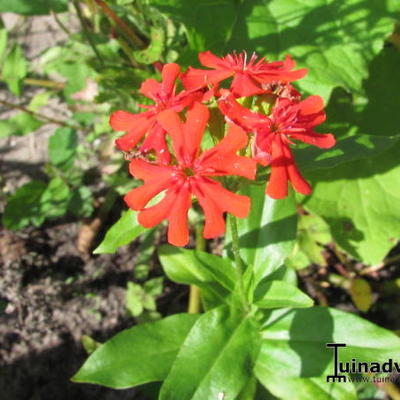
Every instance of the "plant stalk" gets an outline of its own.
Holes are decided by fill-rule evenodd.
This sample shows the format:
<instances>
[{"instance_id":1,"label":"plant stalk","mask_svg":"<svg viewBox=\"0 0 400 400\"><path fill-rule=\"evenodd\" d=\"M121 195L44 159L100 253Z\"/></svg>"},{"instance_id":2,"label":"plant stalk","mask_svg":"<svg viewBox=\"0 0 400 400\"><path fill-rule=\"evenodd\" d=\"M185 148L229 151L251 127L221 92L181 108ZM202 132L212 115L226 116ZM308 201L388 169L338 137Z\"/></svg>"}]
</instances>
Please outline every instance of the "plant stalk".
<instances>
[{"instance_id":1,"label":"plant stalk","mask_svg":"<svg viewBox=\"0 0 400 400\"><path fill-rule=\"evenodd\" d=\"M138 68L139 66L139 64L138 64L133 56L133 54L126 41L121 38L118 38L117 40L121 48L128 58L133 67Z\"/></svg>"},{"instance_id":2,"label":"plant stalk","mask_svg":"<svg viewBox=\"0 0 400 400\"><path fill-rule=\"evenodd\" d=\"M67 127L76 127L70 124L69 124L64 121L52 118L30 110L24 106L12 103L2 100L0 100L0 105L3 105L11 109L17 109L21 111L31 115L46 122L55 124Z\"/></svg>"},{"instance_id":3,"label":"plant stalk","mask_svg":"<svg viewBox=\"0 0 400 400\"><path fill-rule=\"evenodd\" d=\"M94 42L88 31L84 18L82 14L82 11L79 4L77 0L73 0L73 4L77 14L79 20L82 27L83 33L85 37L93 51L101 66L104 66L104 63L99 51L98 51Z\"/></svg>"},{"instance_id":4,"label":"plant stalk","mask_svg":"<svg viewBox=\"0 0 400 400\"><path fill-rule=\"evenodd\" d=\"M234 256L235 264L236 268L235 268L239 293L242 303L245 309L248 310L249 306L248 304L244 285L243 276L245 269L242 259L240 255L240 247L238 231L237 224L237 220L235 216L229 215L230 225L231 229L232 243L232 251Z\"/></svg>"},{"instance_id":5,"label":"plant stalk","mask_svg":"<svg viewBox=\"0 0 400 400\"><path fill-rule=\"evenodd\" d=\"M52 10L50 10L50 13L52 17L53 17L55 21L58 25L68 37L72 34L71 33L61 20L59 18L57 14L57 13Z\"/></svg>"},{"instance_id":6,"label":"plant stalk","mask_svg":"<svg viewBox=\"0 0 400 400\"><path fill-rule=\"evenodd\" d=\"M31 78L24 78L23 81L24 85L37 86L47 88L53 90L62 90L65 88L66 84L63 82L59 82L48 80L39 79ZM4 79L0 73L0 80L4 82Z\"/></svg>"},{"instance_id":7,"label":"plant stalk","mask_svg":"<svg viewBox=\"0 0 400 400\"><path fill-rule=\"evenodd\" d=\"M120 18L116 15L112 9L102 0L94 0L97 4L103 11L117 26L125 35L129 39L140 49L146 48L146 43Z\"/></svg>"},{"instance_id":8,"label":"plant stalk","mask_svg":"<svg viewBox=\"0 0 400 400\"><path fill-rule=\"evenodd\" d=\"M62 82L58 82L47 80L38 79L30 78L25 78L24 80L24 84L32 86L36 86L43 87L54 90L63 90L66 85L66 84Z\"/></svg>"},{"instance_id":9,"label":"plant stalk","mask_svg":"<svg viewBox=\"0 0 400 400\"><path fill-rule=\"evenodd\" d=\"M189 301L188 306L188 313L192 314L196 314L200 312L201 308L200 289L194 285L190 285ZM206 242L202 234L202 226L198 223L195 228L196 250L204 251L206 247Z\"/></svg>"}]
</instances>

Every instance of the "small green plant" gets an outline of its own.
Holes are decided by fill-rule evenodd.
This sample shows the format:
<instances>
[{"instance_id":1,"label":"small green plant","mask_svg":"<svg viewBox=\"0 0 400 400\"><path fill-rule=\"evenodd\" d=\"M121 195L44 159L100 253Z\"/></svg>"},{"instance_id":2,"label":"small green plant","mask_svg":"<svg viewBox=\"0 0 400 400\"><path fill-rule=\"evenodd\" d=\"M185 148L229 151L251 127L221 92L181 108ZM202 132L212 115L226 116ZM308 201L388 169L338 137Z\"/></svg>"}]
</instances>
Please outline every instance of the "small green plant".
<instances>
[{"instance_id":1,"label":"small green plant","mask_svg":"<svg viewBox=\"0 0 400 400\"><path fill-rule=\"evenodd\" d=\"M142 285L132 282L128 282L126 294L126 307L130 315L137 318L142 321L158 319L162 316L157 312L156 301L157 296L161 295L163 290L163 277L159 278L153 278L148 280Z\"/></svg>"}]
</instances>

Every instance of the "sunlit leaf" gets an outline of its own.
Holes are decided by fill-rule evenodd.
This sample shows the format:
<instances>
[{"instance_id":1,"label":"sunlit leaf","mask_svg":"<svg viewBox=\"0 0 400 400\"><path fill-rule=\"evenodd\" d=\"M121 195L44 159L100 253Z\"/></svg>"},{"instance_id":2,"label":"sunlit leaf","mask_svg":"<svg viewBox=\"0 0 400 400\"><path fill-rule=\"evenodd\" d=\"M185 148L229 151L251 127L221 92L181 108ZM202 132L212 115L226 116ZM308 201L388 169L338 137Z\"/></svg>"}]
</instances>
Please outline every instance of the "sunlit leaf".
<instances>
[{"instance_id":1,"label":"sunlit leaf","mask_svg":"<svg viewBox=\"0 0 400 400\"><path fill-rule=\"evenodd\" d=\"M122 331L98 348L87 360L76 375L72 378L74 382L80 382L93 383L119 389L128 388L150 382L160 381L165 379L186 336L197 319L198 315L177 314L156 322L143 324Z\"/></svg>"},{"instance_id":2,"label":"sunlit leaf","mask_svg":"<svg viewBox=\"0 0 400 400\"><path fill-rule=\"evenodd\" d=\"M121 246L128 244L140 235L146 231L147 229L138 224L137 219L137 213L132 210L126 210L121 217L107 232L103 240L98 247L94 250L93 254L113 253Z\"/></svg>"},{"instance_id":3,"label":"sunlit leaf","mask_svg":"<svg viewBox=\"0 0 400 400\"><path fill-rule=\"evenodd\" d=\"M172 367L161 389L160 400L198 400L223 398L233 400L245 385L251 375L251 367L258 349L257 325L251 318L238 315L230 314L228 308L223 306L212 310L202 315L195 324L184 342Z\"/></svg>"},{"instance_id":4,"label":"sunlit leaf","mask_svg":"<svg viewBox=\"0 0 400 400\"><path fill-rule=\"evenodd\" d=\"M400 225L397 220L400 213L400 197L398 187L400 186L399 145L395 145L389 150L375 157L343 164L333 169L320 170L308 173L308 176L314 184L313 194L305 199L304 206L313 213L322 216L328 223L334 238L340 246L356 258L369 264L379 263L396 243L400 235Z\"/></svg>"}]
</instances>

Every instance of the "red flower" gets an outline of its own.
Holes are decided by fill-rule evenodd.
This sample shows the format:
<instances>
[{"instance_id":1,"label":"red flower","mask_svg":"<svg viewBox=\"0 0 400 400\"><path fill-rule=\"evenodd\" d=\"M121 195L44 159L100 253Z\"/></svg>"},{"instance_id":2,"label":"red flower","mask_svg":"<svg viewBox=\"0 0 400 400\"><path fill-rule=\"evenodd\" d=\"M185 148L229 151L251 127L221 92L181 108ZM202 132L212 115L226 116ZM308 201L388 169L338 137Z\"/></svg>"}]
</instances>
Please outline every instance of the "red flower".
<instances>
[{"instance_id":1,"label":"red flower","mask_svg":"<svg viewBox=\"0 0 400 400\"><path fill-rule=\"evenodd\" d=\"M268 62L263 58L257 60L258 56L254 53L247 61L247 53L243 52L238 55L234 53L221 58L208 51L199 54L199 59L202 65L212 69L213 70L205 70L190 68L182 77L182 81L185 88L189 90L197 89L209 85L213 85L228 78L233 77L231 88L232 93L237 97L249 96L265 92L262 85L274 82L290 82L304 77L307 72L306 68L292 71L295 66L295 62L287 55L284 61Z\"/></svg>"},{"instance_id":2,"label":"red flower","mask_svg":"<svg viewBox=\"0 0 400 400\"><path fill-rule=\"evenodd\" d=\"M233 97L225 92L219 102L220 109L229 119L241 126L244 130L255 132L255 141L253 145L253 158L263 165L271 164L271 175L265 192L274 199L284 198L288 193L288 181L290 181L296 191L303 194L311 194L311 188L307 181L303 178L297 168L289 145L294 144L291 139L298 140L322 148L329 148L335 145L335 137L331 134L321 134L314 131L314 127L324 122L326 116L323 110L323 99L318 96L311 96L302 101L293 101L287 98L279 98L273 108L270 116L255 113L240 105Z\"/></svg>"},{"instance_id":3,"label":"red flower","mask_svg":"<svg viewBox=\"0 0 400 400\"><path fill-rule=\"evenodd\" d=\"M223 187L220 182L209 177L229 175L238 175L254 180L256 169L256 163L251 159L236 155L236 152L247 145L247 135L241 128L235 125L230 125L226 137L214 147L200 154L200 145L209 116L208 107L196 102L188 112L186 122L181 121L178 114L170 110L162 112L157 119L160 124L170 135L177 163L173 165L159 165L139 159L132 160L130 164L130 172L134 176L145 181L142 186L131 191L125 196L125 200L129 207L135 210L139 210L138 220L141 225L148 228L155 226L165 219L169 220L168 235L168 240L172 245L183 246L187 244L189 238L187 218L187 214L191 204L192 195L196 197L205 214L204 238L212 238L222 234L225 230L224 212L229 212L237 217L243 218L247 216L250 208L250 198L233 193ZM151 198L164 191L165 195L159 203L148 208L144 208Z\"/></svg>"},{"instance_id":4,"label":"red flower","mask_svg":"<svg viewBox=\"0 0 400 400\"><path fill-rule=\"evenodd\" d=\"M218 100L218 107L222 113L227 121L231 121L238 125L243 129L248 132L252 132L257 127L266 122L265 117L267 116L255 112L239 104L234 95L230 91L225 89L220 89L220 97Z\"/></svg>"},{"instance_id":5,"label":"red flower","mask_svg":"<svg viewBox=\"0 0 400 400\"><path fill-rule=\"evenodd\" d=\"M178 112L183 110L187 106L191 105L194 100L194 95L187 92L182 92L175 96L175 82L180 73L180 68L177 64L171 63L165 65L162 70L162 82L160 83L153 79L147 79L141 84L140 92L147 97L153 100L155 104L150 106L141 105L149 110L138 114L134 114L120 110L113 113L110 118L110 125L114 130L128 132L116 140L116 144L118 148L124 151L131 151L143 137L148 133L140 149L143 153L151 150L155 150L159 158L168 163L169 157L165 140L165 131L157 121L157 116L162 110L170 109Z\"/></svg>"}]
</instances>

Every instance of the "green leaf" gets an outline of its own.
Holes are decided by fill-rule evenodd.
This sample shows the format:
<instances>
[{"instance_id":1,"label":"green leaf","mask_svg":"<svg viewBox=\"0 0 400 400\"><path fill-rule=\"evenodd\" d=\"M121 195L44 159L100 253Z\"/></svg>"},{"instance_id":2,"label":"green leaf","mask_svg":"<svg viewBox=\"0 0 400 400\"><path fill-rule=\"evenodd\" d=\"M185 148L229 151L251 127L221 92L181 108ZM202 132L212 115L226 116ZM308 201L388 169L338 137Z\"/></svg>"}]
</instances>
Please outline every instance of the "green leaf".
<instances>
[{"instance_id":1,"label":"green leaf","mask_svg":"<svg viewBox=\"0 0 400 400\"><path fill-rule=\"evenodd\" d=\"M118 247L128 244L139 236L147 230L145 228L138 224L137 219L136 212L132 210L128 210L123 213L121 217L107 232L104 239L100 244L93 252L94 254L115 253Z\"/></svg>"},{"instance_id":2,"label":"green leaf","mask_svg":"<svg viewBox=\"0 0 400 400\"><path fill-rule=\"evenodd\" d=\"M67 212L68 207L72 194L70 189L66 182L62 179L58 177L51 179L46 189L43 193L40 199L40 212L44 217L49 218L56 218L64 216Z\"/></svg>"},{"instance_id":3,"label":"green leaf","mask_svg":"<svg viewBox=\"0 0 400 400\"><path fill-rule=\"evenodd\" d=\"M48 152L50 161L56 166L61 169L65 171L71 168L74 162L76 154L78 142L78 137L76 131L70 128L64 127L57 129L54 133L49 139L48 146Z\"/></svg>"},{"instance_id":4,"label":"green leaf","mask_svg":"<svg viewBox=\"0 0 400 400\"><path fill-rule=\"evenodd\" d=\"M333 385L326 383L326 376L333 374L333 354L331 349L326 348L326 343L346 343L346 347L340 349L339 357L340 361L349 362L354 358L358 361L373 362L385 362L388 358L396 359L400 357L400 339L396 335L353 314L325 307L314 307L309 309L297 309L288 312L281 310L268 314L262 332L262 344L255 368L255 373L258 379L275 395L284 399L292 398L294 389L299 400L314 398L320 399L356 399L352 386L342 383ZM278 380L285 375L285 386Z\"/></svg>"},{"instance_id":5,"label":"green leaf","mask_svg":"<svg viewBox=\"0 0 400 400\"><path fill-rule=\"evenodd\" d=\"M78 372L72 379L75 382L93 383L118 389L128 388L149 382L160 381L165 379L178 352L184 340L198 317L197 315L177 314L156 322L139 325L121 332L104 344L90 356Z\"/></svg>"},{"instance_id":6,"label":"green leaf","mask_svg":"<svg viewBox=\"0 0 400 400\"><path fill-rule=\"evenodd\" d=\"M252 207L249 216L244 219L237 219L240 242L241 255L246 264L254 266L254 277L256 283L264 277L268 275L281 266L292 250L296 239L297 214L293 195L289 195L287 198L279 200L272 199L266 195L264 186L249 185L240 193L249 196L252 200ZM227 246L228 252L231 245L229 231L227 238L228 242Z\"/></svg>"},{"instance_id":7,"label":"green leaf","mask_svg":"<svg viewBox=\"0 0 400 400\"><path fill-rule=\"evenodd\" d=\"M89 77L93 77L94 73L92 69L86 63L78 62L64 62L57 66L58 71L62 76L66 78L67 83L63 91L64 95L66 96L68 101L70 101L71 96L86 87Z\"/></svg>"},{"instance_id":8,"label":"green leaf","mask_svg":"<svg viewBox=\"0 0 400 400\"><path fill-rule=\"evenodd\" d=\"M9 198L5 208L2 221L6 229L15 230L21 229L31 224L38 226L42 224L44 220L44 218L40 212L40 199L47 186L43 181L34 180L22 186Z\"/></svg>"},{"instance_id":9,"label":"green leaf","mask_svg":"<svg viewBox=\"0 0 400 400\"><path fill-rule=\"evenodd\" d=\"M266 367L266 368L259 377L270 392L277 396L282 400L292 400L294 392L296 395L296 400L307 400L311 399L324 400L355 400L359 399L352 383L348 382L332 383L327 383L325 377L297 378L291 377L289 378L285 377L284 385L280 380L282 379L282 375L278 374L272 367ZM332 363L331 369L333 372L334 367Z\"/></svg>"},{"instance_id":10,"label":"green leaf","mask_svg":"<svg viewBox=\"0 0 400 400\"><path fill-rule=\"evenodd\" d=\"M209 307L219 304L224 303L226 298L235 287L235 272L231 261L205 252L184 249L167 245L163 245L159 250L160 261L168 278L175 282L189 285L192 284L201 288L204 300Z\"/></svg>"},{"instance_id":11,"label":"green leaf","mask_svg":"<svg viewBox=\"0 0 400 400\"><path fill-rule=\"evenodd\" d=\"M29 104L28 109L31 111L36 112L42 107L48 104L49 100L50 97L52 93L49 91L44 91L35 95L31 100Z\"/></svg>"},{"instance_id":12,"label":"green leaf","mask_svg":"<svg viewBox=\"0 0 400 400\"><path fill-rule=\"evenodd\" d=\"M305 2L294 0L274 0L267 2L260 0L235 1L225 0L214 2L207 0L200 0L195 3L178 0L151 0L153 4L173 19L184 24L188 34L189 50L181 57L190 63L196 52L208 50L222 54L232 50L240 50L256 51L262 55L272 59L282 58L285 54L291 54L300 65L309 68L309 75L300 82L301 87L311 93L317 93L328 99L333 87L340 86L352 91L362 92L362 80L368 76L368 64L381 49L385 39L392 31L399 5L395 0L386 2L365 0L351 0L344 2L338 2L334 0L312 0Z\"/></svg>"},{"instance_id":13,"label":"green leaf","mask_svg":"<svg viewBox=\"0 0 400 400\"><path fill-rule=\"evenodd\" d=\"M146 292L147 293L153 296L158 296L162 294L163 290L163 284L164 278L162 277L158 277L147 280L144 284L143 287Z\"/></svg>"},{"instance_id":14,"label":"green leaf","mask_svg":"<svg viewBox=\"0 0 400 400\"><path fill-rule=\"evenodd\" d=\"M366 0L352 0L344 2L338 2L334 0L313 0L306 3L293 0L275 0L270 3L270 8L274 21L277 25L274 34L264 38L267 43L271 41L276 44L280 55L290 54L303 65L310 69L307 78L299 82L300 86L310 93L318 93L327 99L333 87L340 86L354 92L362 92L362 80L368 76L368 64L382 48L385 39L392 31L399 5L396 1L383 2Z\"/></svg>"},{"instance_id":15,"label":"green leaf","mask_svg":"<svg viewBox=\"0 0 400 400\"><path fill-rule=\"evenodd\" d=\"M80 186L78 189L74 190L68 204L68 209L71 213L77 217L90 217L94 209L93 204L93 197L91 192L88 188L84 186Z\"/></svg>"},{"instance_id":16,"label":"green leaf","mask_svg":"<svg viewBox=\"0 0 400 400\"><path fill-rule=\"evenodd\" d=\"M298 284L296 272L291 268L286 266L287 265L282 265L272 273L265 278L262 282L265 280L265 281L270 280L278 280L297 287Z\"/></svg>"},{"instance_id":17,"label":"green leaf","mask_svg":"<svg viewBox=\"0 0 400 400\"><path fill-rule=\"evenodd\" d=\"M235 2L227 0L218 1L217 3L204 0L194 2L196 3L178 0L151 0L151 4L156 6L174 20L184 24L188 34L189 49L183 53L183 59L189 63L196 59L196 53L207 49L215 51L219 51L223 50L228 39L234 22L238 17L238 8ZM242 17L239 21L243 22Z\"/></svg>"},{"instance_id":18,"label":"green leaf","mask_svg":"<svg viewBox=\"0 0 400 400\"><path fill-rule=\"evenodd\" d=\"M297 243L294 248L293 252L290 257L286 260L285 264L290 268L294 270L299 270L308 267L310 264L310 260L304 252L302 251Z\"/></svg>"},{"instance_id":19,"label":"green leaf","mask_svg":"<svg viewBox=\"0 0 400 400\"><path fill-rule=\"evenodd\" d=\"M73 115L73 119L83 125L88 126L95 124L96 116L97 116L96 113L90 112L75 112Z\"/></svg>"},{"instance_id":20,"label":"green leaf","mask_svg":"<svg viewBox=\"0 0 400 400\"><path fill-rule=\"evenodd\" d=\"M381 53L374 58L369 67L368 79L364 81L363 86L367 103L358 113L355 117L354 123L357 127L357 133L376 135L381 135L391 136L400 134L400 114L398 111L400 108L400 70L398 67L400 63L400 50L388 47L383 49ZM390 77L390 82L388 85L388 77Z\"/></svg>"},{"instance_id":21,"label":"green leaf","mask_svg":"<svg viewBox=\"0 0 400 400\"><path fill-rule=\"evenodd\" d=\"M282 281L269 281L261 281L255 290L254 299L254 304L260 308L296 308L311 307L313 304L313 300L294 286Z\"/></svg>"},{"instance_id":22,"label":"green leaf","mask_svg":"<svg viewBox=\"0 0 400 400\"><path fill-rule=\"evenodd\" d=\"M17 44L15 44L10 52L5 59L2 71L2 78L7 84L11 92L17 96L20 96L22 92L22 84L27 72L27 63L25 58L21 47ZM1 2L0 7L1 9Z\"/></svg>"},{"instance_id":23,"label":"green leaf","mask_svg":"<svg viewBox=\"0 0 400 400\"><path fill-rule=\"evenodd\" d=\"M353 314L326 307L313 307L308 309L296 309L289 311L280 310L266 315L268 319L263 323L262 336L262 344L255 370L257 377L268 366L280 373L284 371L286 377L318 377L329 371L333 353L331 349L326 348L326 343L344 343L348 346L340 349L340 361L351 361L352 357L359 361L374 362L385 362L389 358L395 359L400 357L400 338L393 333Z\"/></svg>"},{"instance_id":24,"label":"green leaf","mask_svg":"<svg viewBox=\"0 0 400 400\"><path fill-rule=\"evenodd\" d=\"M127 287L126 294L125 299L126 297L126 307L132 316L136 317L142 314L145 308L152 310L156 309L155 301L154 301L153 297L148 295L139 284L136 284L132 282L128 282Z\"/></svg>"},{"instance_id":25,"label":"green leaf","mask_svg":"<svg viewBox=\"0 0 400 400\"><path fill-rule=\"evenodd\" d=\"M12 134L20 136L27 134L32 132L36 130L44 124L33 116L24 112L22 112L13 116L10 120L17 125L17 130Z\"/></svg>"},{"instance_id":26,"label":"green leaf","mask_svg":"<svg viewBox=\"0 0 400 400\"><path fill-rule=\"evenodd\" d=\"M0 28L0 63L5 53L6 47L7 47L8 33L6 28Z\"/></svg>"},{"instance_id":27,"label":"green leaf","mask_svg":"<svg viewBox=\"0 0 400 400\"><path fill-rule=\"evenodd\" d=\"M355 387L356 387L358 398L359 400L378 399L384 399L386 395L384 391L377 386L372 382L354 382Z\"/></svg>"},{"instance_id":28,"label":"green leaf","mask_svg":"<svg viewBox=\"0 0 400 400\"><path fill-rule=\"evenodd\" d=\"M133 317L137 317L142 314L144 310L155 311L156 309L156 305L155 298L161 294L163 290L163 277L158 277L149 280L145 282L143 286L132 282L128 282L126 294L126 307Z\"/></svg>"},{"instance_id":29,"label":"green leaf","mask_svg":"<svg viewBox=\"0 0 400 400\"><path fill-rule=\"evenodd\" d=\"M11 1L7 0L0 0L0 12L12 12L28 16L33 15L42 15L49 14L51 10L55 12L62 12L67 11L68 5L68 0L15 0Z\"/></svg>"},{"instance_id":30,"label":"green leaf","mask_svg":"<svg viewBox=\"0 0 400 400\"><path fill-rule=\"evenodd\" d=\"M71 96L75 93L85 88L89 84L90 80L89 78L96 79L96 73L89 63L87 63L88 57L91 53L87 45L83 44L84 38L76 36L61 47L59 46L53 47L45 52L41 59L44 71L49 74L56 73L66 79L66 85L63 91L67 101L70 102L76 101Z\"/></svg>"},{"instance_id":31,"label":"green leaf","mask_svg":"<svg viewBox=\"0 0 400 400\"><path fill-rule=\"evenodd\" d=\"M256 393L257 389L257 382L256 377L252 376L245 385L242 389L238 396L236 400L254 400L255 398Z\"/></svg>"},{"instance_id":32,"label":"green leaf","mask_svg":"<svg viewBox=\"0 0 400 400\"><path fill-rule=\"evenodd\" d=\"M32 132L36 130L43 125L43 123L30 114L23 112L19 112L7 120L0 120L0 138L12 135L17 136L23 136Z\"/></svg>"},{"instance_id":33,"label":"green leaf","mask_svg":"<svg viewBox=\"0 0 400 400\"><path fill-rule=\"evenodd\" d=\"M157 229L153 228L144 233L142 237L141 242L137 249L137 256L135 259L134 275L135 279L139 280L143 280L147 279L150 272L150 267L151 267L157 243L155 239Z\"/></svg>"},{"instance_id":34,"label":"green leaf","mask_svg":"<svg viewBox=\"0 0 400 400\"><path fill-rule=\"evenodd\" d=\"M399 144L387 151L376 157L344 164L333 169L313 171L306 175L315 184L313 194L305 200L304 206L307 210L324 218L330 226L331 233L338 244L356 258L369 264L378 264L396 243L400 235L400 226L397 219L400 214L400 197L398 189L400 185L400 168L398 164Z\"/></svg>"},{"instance_id":35,"label":"green leaf","mask_svg":"<svg viewBox=\"0 0 400 400\"><path fill-rule=\"evenodd\" d=\"M230 314L228 307L223 306L212 310L201 316L195 324L184 342L172 367L161 389L160 400L198 400L223 398L225 400L234 400L251 376L251 368L258 350L257 326L251 318Z\"/></svg>"},{"instance_id":36,"label":"green leaf","mask_svg":"<svg viewBox=\"0 0 400 400\"><path fill-rule=\"evenodd\" d=\"M0 120L0 138L7 137L15 133L17 129L17 127L15 123L14 123L9 119L10 120Z\"/></svg>"},{"instance_id":37,"label":"green leaf","mask_svg":"<svg viewBox=\"0 0 400 400\"><path fill-rule=\"evenodd\" d=\"M298 226L298 241L292 254L286 262L289 266L289 264L299 269L313 263L317 264L321 266L326 266L327 264L326 260L322 253L324 249L323 245L328 244L332 239L328 225L321 217L314 215L309 214L305 215L300 215Z\"/></svg>"},{"instance_id":38,"label":"green leaf","mask_svg":"<svg viewBox=\"0 0 400 400\"><path fill-rule=\"evenodd\" d=\"M151 41L149 46L145 49L140 51L135 51L133 54L135 59L140 63L147 64L151 64L155 62L160 60L163 51L165 46L165 34L163 29L159 27L151 27L150 37Z\"/></svg>"},{"instance_id":39,"label":"green leaf","mask_svg":"<svg viewBox=\"0 0 400 400\"><path fill-rule=\"evenodd\" d=\"M293 149L298 167L302 171L330 168L334 168L348 162L374 157L388 150L394 146L399 142L399 138L382 137L378 137L366 135L347 137L338 140L335 146L331 149L321 149L309 146L301 149ZM332 129L332 133L336 134L336 130Z\"/></svg>"},{"instance_id":40,"label":"green leaf","mask_svg":"<svg viewBox=\"0 0 400 400\"><path fill-rule=\"evenodd\" d=\"M168 276L172 280L179 283L200 285L204 283L209 283L216 282L226 289L232 291L235 285L235 275L234 268L231 261L212 254L200 251L185 249L168 245L162 245L159 250L160 261Z\"/></svg>"},{"instance_id":41,"label":"green leaf","mask_svg":"<svg viewBox=\"0 0 400 400\"><path fill-rule=\"evenodd\" d=\"M300 231L307 232L308 235L312 237L314 241L324 245L328 243L332 239L330 232L329 227L326 223L321 217L310 214L305 215L301 215L298 226Z\"/></svg>"}]
</instances>

